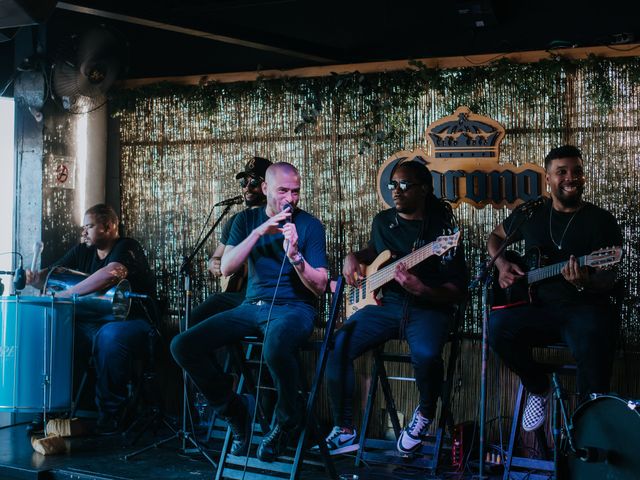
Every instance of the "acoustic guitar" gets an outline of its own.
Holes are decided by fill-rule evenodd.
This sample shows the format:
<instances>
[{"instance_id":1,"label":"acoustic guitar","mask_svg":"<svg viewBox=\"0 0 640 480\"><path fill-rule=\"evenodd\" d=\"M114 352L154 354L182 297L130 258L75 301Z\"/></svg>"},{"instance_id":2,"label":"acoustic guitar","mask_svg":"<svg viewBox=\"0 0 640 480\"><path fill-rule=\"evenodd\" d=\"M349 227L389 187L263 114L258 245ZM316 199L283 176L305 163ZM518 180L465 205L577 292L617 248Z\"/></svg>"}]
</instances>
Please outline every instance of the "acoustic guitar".
<instances>
[{"instance_id":1,"label":"acoustic guitar","mask_svg":"<svg viewBox=\"0 0 640 480\"><path fill-rule=\"evenodd\" d=\"M220 292L239 292L242 288L247 278L248 272L248 266L245 262L240 269L232 274L233 275L219 277Z\"/></svg>"},{"instance_id":2,"label":"acoustic guitar","mask_svg":"<svg viewBox=\"0 0 640 480\"><path fill-rule=\"evenodd\" d=\"M432 242L391 263L389 261L394 260L395 256L388 250L380 253L372 263L365 267L365 276L359 279L355 286L347 286L346 294L347 298L346 315L348 317L358 310L367 305L378 305L381 298L379 294L380 288L394 279L396 266L401 262L405 264L408 270L412 268L428 258L435 256L441 256L458 245L461 235L459 231L452 235L439 237Z\"/></svg>"},{"instance_id":3,"label":"acoustic guitar","mask_svg":"<svg viewBox=\"0 0 640 480\"><path fill-rule=\"evenodd\" d=\"M566 261L544 266L545 257L537 247L527 252L524 257L513 251L505 251L505 258L509 261L516 264L526 273L524 277L508 288L502 289L498 283L499 274L497 270L494 275L492 309L499 309L507 308L530 303L535 300L535 284L544 280L561 275L561 271L568 262ZM597 250L587 255L577 258L578 265L605 268L620 262L623 252L621 247L610 247Z\"/></svg>"}]
</instances>

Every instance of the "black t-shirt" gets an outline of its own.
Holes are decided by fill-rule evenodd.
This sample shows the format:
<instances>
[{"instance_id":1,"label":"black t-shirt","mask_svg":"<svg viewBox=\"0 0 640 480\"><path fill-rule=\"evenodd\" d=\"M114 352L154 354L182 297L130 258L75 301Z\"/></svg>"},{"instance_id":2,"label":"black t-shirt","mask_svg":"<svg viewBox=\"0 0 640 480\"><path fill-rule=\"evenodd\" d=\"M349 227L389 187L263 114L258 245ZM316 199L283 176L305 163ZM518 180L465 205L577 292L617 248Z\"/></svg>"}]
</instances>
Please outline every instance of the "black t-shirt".
<instances>
[{"instance_id":1,"label":"black t-shirt","mask_svg":"<svg viewBox=\"0 0 640 480\"><path fill-rule=\"evenodd\" d=\"M425 220L406 220L398 215L395 207L378 213L373 219L369 244L375 251L377 255L388 249L395 255L395 260L399 260L416 249L421 247L433 241L439 236L451 234L451 220L446 209L434 199L430 203L429 211ZM415 266L411 271L426 285L432 287L438 287L446 283L452 283L462 292L466 292L468 276L463 247L461 243L457 247L443 256L433 255ZM412 304L432 308L443 308L441 304L432 304L427 300L410 294L395 281L391 281L382 287L383 299L399 302L409 299Z\"/></svg>"},{"instance_id":2,"label":"black t-shirt","mask_svg":"<svg viewBox=\"0 0 640 480\"><path fill-rule=\"evenodd\" d=\"M576 212L566 213L555 211L551 214L551 200L546 200L543 204L532 212L531 218L526 220L523 212L516 210L504 221L503 226L507 235L524 221L513 237L514 241L524 240L526 252L537 247L546 258L544 263L549 265L568 261L571 254L577 258L605 247L622 246L622 234L619 226L612 214L588 201ZM595 303L607 300L606 295L582 294L561 275L558 275L535 284L535 298L542 304L583 302Z\"/></svg>"},{"instance_id":3,"label":"black t-shirt","mask_svg":"<svg viewBox=\"0 0 640 480\"><path fill-rule=\"evenodd\" d=\"M254 246L249 256L248 282L246 300L250 302L261 300L271 302L273 297L282 263L285 254L283 246L284 237L282 233L261 236ZM321 222L310 214L302 210L297 209L292 216L292 222L295 223L298 235L298 248L308 263L315 268L327 268L328 264L326 253L325 232ZM293 266L285 259L275 304L282 304L301 301L315 306L317 297L303 284ZM242 242L253 230L267 220L266 207L247 209L238 213L231 230L227 245L235 246Z\"/></svg>"},{"instance_id":4,"label":"black t-shirt","mask_svg":"<svg viewBox=\"0 0 640 480\"><path fill-rule=\"evenodd\" d=\"M234 222L236 217L238 216L240 212L239 212L237 213L236 213L227 220L223 226L220 236L220 243L226 245L227 245L228 239Z\"/></svg>"},{"instance_id":5,"label":"black t-shirt","mask_svg":"<svg viewBox=\"0 0 640 480\"><path fill-rule=\"evenodd\" d=\"M61 266L73 269L90 275L112 262L119 262L128 269L127 279L130 284L132 292L148 295L154 298L156 297L156 287L155 276L150 268L142 246L134 239L124 237L117 239L109 254L103 259L98 258L96 247L79 244L70 249L65 255L54 263L51 267Z\"/></svg>"}]
</instances>

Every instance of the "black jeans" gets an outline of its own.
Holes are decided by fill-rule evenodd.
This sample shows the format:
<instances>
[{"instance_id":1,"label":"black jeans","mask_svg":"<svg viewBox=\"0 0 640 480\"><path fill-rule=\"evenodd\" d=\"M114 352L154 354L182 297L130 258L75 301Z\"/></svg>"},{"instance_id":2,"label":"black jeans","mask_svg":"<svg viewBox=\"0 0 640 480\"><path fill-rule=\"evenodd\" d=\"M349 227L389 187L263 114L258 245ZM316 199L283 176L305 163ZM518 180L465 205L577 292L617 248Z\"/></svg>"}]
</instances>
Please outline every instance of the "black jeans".
<instances>
[{"instance_id":1,"label":"black jeans","mask_svg":"<svg viewBox=\"0 0 640 480\"><path fill-rule=\"evenodd\" d=\"M221 347L235 343L247 336L264 335L263 353L265 362L272 376L278 395L275 412L278 423L286 429L294 427L300 421L297 398L299 367L296 354L299 347L312 333L316 313L314 308L301 302L282 305L274 305L267 333L267 320L269 316L270 305L267 301L259 304L245 302L238 307L216 315L203 321L174 338L171 344L171 351L176 361L189 375L217 412L223 416L228 416L228 408L235 395L232 390L233 378L224 373L213 352Z\"/></svg>"},{"instance_id":2,"label":"black jeans","mask_svg":"<svg viewBox=\"0 0 640 480\"><path fill-rule=\"evenodd\" d=\"M399 338L400 326L405 313L407 318L404 335L409 345L416 382L420 397L420 412L431 420L434 416L443 381L443 370L442 349L448 337L452 316L446 312L415 307L409 308L405 312L401 303L388 302L380 306L374 305L367 306L355 312L335 335L335 346L329 357L327 367L327 381L330 401L335 426L353 427L353 400L355 379L353 361L364 353L382 344L387 340Z\"/></svg>"},{"instance_id":3,"label":"black jeans","mask_svg":"<svg viewBox=\"0 0 640 480\"><path fill-rule=\"evenodd\" d=\"M578 366L578 391L583 396L592 393L604 393L609 391L610 380L615 343L618 327L612 307L608 305L567 304L549 306L529 305L493 311L490 316L488 337L490 346L509 368L519 376L525 388L531 393L542 394L549 389L549 381L547 373L532 359L532 346L543 346L563 341L567 344Z\"/></svg>"},{"instance_id":4,"label":"black jeans","mask_svg":"<svg viewBox=\"0 0 640 480\"><path fill-rule=\"evenodd\" d=\"M242 304L245 298L245 291L240 292L225 292L213 294L207 297L203 302L192 309L190 323L189 327L193 327L202 321L217 314L234 308Z\"/></svg>"}]
</instances>

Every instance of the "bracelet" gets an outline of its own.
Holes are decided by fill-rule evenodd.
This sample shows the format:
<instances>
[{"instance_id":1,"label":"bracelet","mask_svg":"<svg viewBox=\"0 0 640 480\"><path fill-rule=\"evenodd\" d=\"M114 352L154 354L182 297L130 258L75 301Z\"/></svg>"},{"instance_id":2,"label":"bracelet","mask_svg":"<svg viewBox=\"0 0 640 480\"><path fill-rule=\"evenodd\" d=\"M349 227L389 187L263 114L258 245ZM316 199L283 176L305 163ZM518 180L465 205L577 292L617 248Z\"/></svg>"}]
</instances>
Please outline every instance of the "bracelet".
<instances>
[{"instance_id":1,"label":"bracelet","mask_svg":"<svg viewBox=\"0 0 640 480\"><path fill-rule=\"evenodd\" d=\"M290 264L291 262L291 265L296 266L302 264L305 260L303 256L299 251L297 254L297 256L293 261L290 257L289 260Z\"/></svg>"},{"instance_id":2,"label":"bracelet","mask_svg":"<svg viewBox=\"0 0 640 480\"><path fill-rule=\"evenodd\" d=\"M575 285L576 290L579 292L583 292L585 289L586 288L582 285Z\"/></svg>"}]
</instances>

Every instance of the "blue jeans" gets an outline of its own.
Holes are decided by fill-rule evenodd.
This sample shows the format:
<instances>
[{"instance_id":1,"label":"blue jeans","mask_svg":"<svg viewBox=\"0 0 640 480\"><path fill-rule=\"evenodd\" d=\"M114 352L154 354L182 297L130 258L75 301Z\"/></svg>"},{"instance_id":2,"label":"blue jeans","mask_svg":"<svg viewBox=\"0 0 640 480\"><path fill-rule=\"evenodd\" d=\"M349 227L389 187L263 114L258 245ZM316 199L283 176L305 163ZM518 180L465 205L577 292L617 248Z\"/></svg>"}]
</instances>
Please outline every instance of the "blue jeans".
<instances>
[{"instance_id":1,"label":"blue jeans","mask_svg":"<svg viewBox=\"0 0 640 480\"><path fill-rule=\"evenodd\" d=\"M614 346L618 328L611 308L607 305L572 304L547 306L529 305L493 311L490 316L488 338L491 347L507 366L519 376L524 386L529 392L541 394L547 391L549 387L548 374L532 359L531 346L543 346L563 341L567 344L577 363L578 371L578 390L583 395L608 392L612 366Z\"/></svg>"},{"instance_id":2,"label":"blue jeans","mask_svg":"<svg viewBox=\"0 0 640 480\"><path fill-rule=\"evenodd\" d=\"M264 359L273 379L278 396L275 412L278 423L285 428L293 428L300 419L297 407L297 395L299 375L299 367L297 359L297 349L312 333L316 313L314 308L302 302L282 305L274 305L267 332L267 320L269 315L270 305L267 301L260 304L246 302L235 308L221 313L207 319L175 337L171 344L171 351L176 361L188 374L216 411L223 416L229 416L228 408L235 395L232 390L233 378L224 373L214 353L217 349L240 341L246 336L264 335L263 353Z\"/></svg>"},{"instance_id":3,"label":"blue jeans","mask_svg":"<svg viewBox=\"0 0 640 480\"><path fill-rule=\"evenodd\" d=\"M334 425L353 427L353 402L355 377L353 363L356 358L389 340L398 338L403 317L407 317L404 335L408 343L417 386L420 397L420 412L431 420L434 416L443 381L443 370L442 349L447 340L450 327L451 315L443 311L412 307L404 309L402 303L388 302L381 305L369 305L354 313L336 333L334 348L329 357L327 367L327 380L330 402L334 419Z\"/></svg>"},{"instance_id":4,"label":"blue jeans","mask_svg":"<svg viewBox=\"0 0 640 480\"><path fill-rule=\"evenodd\" d=\"M123 408L129 397L128 384L135 379L134 373L137 366L148 356L149 336L152 327L146 320L140 319L129 319L131 320L100 323L83 320L77 320L75 325L74 354L76 386L79 378L86 369L93 349L94 361L96 374L95 401L100 412L116 414Z\"/></svg>"}]
</instances>

